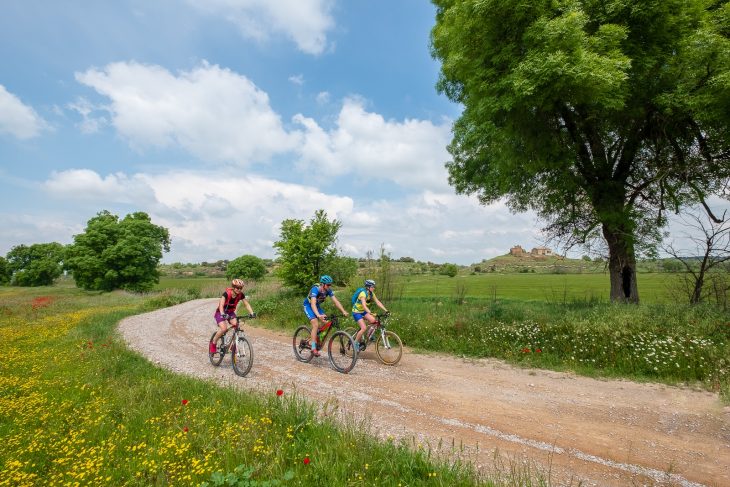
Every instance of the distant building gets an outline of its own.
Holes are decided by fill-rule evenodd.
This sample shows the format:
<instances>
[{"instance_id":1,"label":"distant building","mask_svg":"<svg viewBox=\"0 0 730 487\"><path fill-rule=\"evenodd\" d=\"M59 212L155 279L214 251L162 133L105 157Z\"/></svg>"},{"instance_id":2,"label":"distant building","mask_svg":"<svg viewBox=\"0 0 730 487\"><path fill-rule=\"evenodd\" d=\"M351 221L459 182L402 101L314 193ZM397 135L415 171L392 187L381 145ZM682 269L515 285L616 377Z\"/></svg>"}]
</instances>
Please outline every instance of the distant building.
<instances>
[{"instance_id":1,"label":"distant building","mask_svg":"<svg viewBox=\"0 0 730 487\"><path fill-rule=\"evenodd\" d=\"M517 256L522 256L527 255L527 253L520 245L516 245L511 248L510 249L510 255Z\"/></svg>"},{"instance_id":2,"label":"distant building","mask_svg":"<svg viewBox=\"0 0 730 487\"><path fill-rule=\"evenodd\" d=\"M552 256L553 254L552 250L550 248L544 247L536 247L531 250L530 254L534 256Z\"/></svg>"}]
</instances>

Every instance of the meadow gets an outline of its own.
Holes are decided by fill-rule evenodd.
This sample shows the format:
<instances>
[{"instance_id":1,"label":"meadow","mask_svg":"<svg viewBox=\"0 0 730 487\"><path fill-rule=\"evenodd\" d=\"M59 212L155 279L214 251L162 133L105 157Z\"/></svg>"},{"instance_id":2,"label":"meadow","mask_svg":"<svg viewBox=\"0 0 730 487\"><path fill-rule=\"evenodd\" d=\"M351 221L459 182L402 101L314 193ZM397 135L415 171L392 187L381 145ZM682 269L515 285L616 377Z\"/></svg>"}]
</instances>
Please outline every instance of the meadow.
<instances>
[{"instance_id":1,"label":"meadow","mask_svg":"<svg viewBox=\"0 0 730 487\"><path fill-rule=\"evenodd\" d=\"M298 398L293 391L273 388L260 394L247 394L167 372L128 350L113 330L121 318L198 296L196 292L175 290L145 296L120 292L99 294L84 292L67 285L41 288L0 288L0 449L0 486L157 485L487 485L466 465L450 465L430 456L429 450L391 441L377 442L363 429L344 427L317 417L315 407Z\"/></svg>"}]
</instances>

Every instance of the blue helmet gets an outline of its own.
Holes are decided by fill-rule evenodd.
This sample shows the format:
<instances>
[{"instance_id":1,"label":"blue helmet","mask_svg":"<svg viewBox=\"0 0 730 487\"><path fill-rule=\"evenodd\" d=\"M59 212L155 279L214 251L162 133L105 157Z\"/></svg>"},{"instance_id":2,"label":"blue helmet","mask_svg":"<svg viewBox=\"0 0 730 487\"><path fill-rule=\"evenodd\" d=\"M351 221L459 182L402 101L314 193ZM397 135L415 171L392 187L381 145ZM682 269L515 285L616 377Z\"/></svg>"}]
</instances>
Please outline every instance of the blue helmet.
<instances>
[{"instance_id":1,"label":"blue helmet","mask_svg":"<svg viewBox=\"0 0 730 487\"><path fill-rule=\"evenodd\" d=\"M320 279L320 283L325 284L331 284L333 283L333 279L328 275L322 275Z\"/></svg>"},{"instance_id":2,"label":"blue helmet","mask_svg":"<svg viewBox=\"0 0 730 487\"><path fill-rule=\"evenodd\" d=\"M370 279L368 279L364 281L364 286L367 287L375 287L375 281Z\"/></svg>"}]
</instances>

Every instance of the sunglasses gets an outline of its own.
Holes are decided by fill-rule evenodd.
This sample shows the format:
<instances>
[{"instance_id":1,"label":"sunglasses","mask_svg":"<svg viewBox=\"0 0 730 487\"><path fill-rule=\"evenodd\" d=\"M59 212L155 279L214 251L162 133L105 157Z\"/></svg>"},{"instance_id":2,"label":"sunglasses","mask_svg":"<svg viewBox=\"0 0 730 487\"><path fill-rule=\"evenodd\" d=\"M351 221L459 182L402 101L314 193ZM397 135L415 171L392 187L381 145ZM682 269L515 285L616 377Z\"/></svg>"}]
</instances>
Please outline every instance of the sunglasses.
<instances>
[{"instance_id":1,"label":"sunglasses","mask_svg":"<svg viewBox=\"0 0 730 487\"><path fill-rule=\"evenodd\" d=\"M233 289L237 290L241 290L243 288L239 286L233 286Z\"/></svg>"}]
</instances>

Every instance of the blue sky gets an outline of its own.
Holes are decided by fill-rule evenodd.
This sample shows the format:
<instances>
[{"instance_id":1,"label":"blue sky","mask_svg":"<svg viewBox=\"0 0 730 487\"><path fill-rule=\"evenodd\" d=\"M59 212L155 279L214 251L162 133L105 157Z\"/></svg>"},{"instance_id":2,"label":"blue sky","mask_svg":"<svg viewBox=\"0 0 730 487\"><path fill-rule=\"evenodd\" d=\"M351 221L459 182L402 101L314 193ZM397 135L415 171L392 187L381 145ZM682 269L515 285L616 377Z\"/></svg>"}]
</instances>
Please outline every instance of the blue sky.
<instances>
[{"instance_id":1,"label":"blue sky","mask_svg":"<svg viewBox=\"0 0 730 487\"><path fill-rule=\"evenodd\" d=\"M515 243L528 248L543 244L534 214L511 215L502 203L481 207L473 197L456 195L448 185L445 167L451 126L461 109L434 90L440 65L429 54L429 33L434 21L434 7L426 1L228 0L122 0L115 2L12 0L4 2L0 25L0 183L0 255L15 245L56 241L67 245L96 213L105 209L120 216L142 210L171 231L172 249L163 261L199 262L233 258L245 254L274 257L273 242L279 238L279 222L290 217L308 221L319 207L342 222L338 245L345 254L360 257L383 246L395 257L466 264L503 254Z\"/></svg>"}]
</instances>

